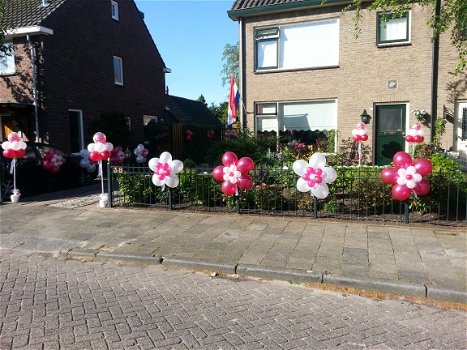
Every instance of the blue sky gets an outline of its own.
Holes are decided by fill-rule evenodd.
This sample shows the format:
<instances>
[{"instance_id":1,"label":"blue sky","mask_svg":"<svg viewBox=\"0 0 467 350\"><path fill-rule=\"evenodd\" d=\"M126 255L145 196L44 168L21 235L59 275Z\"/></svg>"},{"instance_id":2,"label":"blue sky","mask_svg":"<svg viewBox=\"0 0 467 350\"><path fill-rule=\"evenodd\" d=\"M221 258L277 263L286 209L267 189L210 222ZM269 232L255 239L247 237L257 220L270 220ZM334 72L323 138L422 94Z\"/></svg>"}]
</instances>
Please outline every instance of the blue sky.
<instances>
[{"instance_id":1,"label":"blue sky","mask_svg":"<svg viewBox=\"0 0 467 350\"><path fill-rule=\"evenodd\" d=\"M166 74L166 81L171 95L179 96L191 99L197 99L202 93L208 104L226 101L229 87L222 85L220 74L222 67L222 55L225 44L235 44L238 40L238 22L232 21L228 16L226 12L232 8L233 0L199 0L193 1L171 0L135 0L140 11L144 12L146 24L162 56L167 67L171 69L172 73Z\"/></svg>"}]
</instances>

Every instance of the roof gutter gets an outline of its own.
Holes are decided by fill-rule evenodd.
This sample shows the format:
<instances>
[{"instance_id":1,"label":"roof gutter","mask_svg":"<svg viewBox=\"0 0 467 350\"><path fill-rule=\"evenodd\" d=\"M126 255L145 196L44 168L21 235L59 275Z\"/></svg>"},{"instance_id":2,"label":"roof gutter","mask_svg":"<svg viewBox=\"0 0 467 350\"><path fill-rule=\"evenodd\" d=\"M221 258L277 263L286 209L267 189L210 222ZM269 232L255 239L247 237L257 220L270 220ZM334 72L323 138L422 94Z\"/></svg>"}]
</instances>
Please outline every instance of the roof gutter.
<instances>
[{"instance_id":1,"label":"roof gutter","mask_svg":"<svg viewBox=\"0 0 467 350\"><path fill-rule=\"evenodd\" d=\"M329 7L338 5L343 4L348 4L352 2L348 0L347 1L339 0L327 0L323 2L323 0L305 0L298 2L293 2L270 5L253 7L244 9L232 10L228 11L228 16L233 20L237 20L240 18L249 17L259 15L269 14L292 11L306 8L321 7Z\"/></svg>"},{"instance_id":2,"label":"roof gutter","mask_svg":"<svg viewBox=\"0 0 467 350\"><path fill-rule=\"evenodd\" d=\"M27 27L20 27L12 29L7 29L5 32L5 37L6 39L10 39L15 37L19 37L41 35L53 35L53 30L49 28L41 26L29 26Z\"/></svg>"}]
</instances>

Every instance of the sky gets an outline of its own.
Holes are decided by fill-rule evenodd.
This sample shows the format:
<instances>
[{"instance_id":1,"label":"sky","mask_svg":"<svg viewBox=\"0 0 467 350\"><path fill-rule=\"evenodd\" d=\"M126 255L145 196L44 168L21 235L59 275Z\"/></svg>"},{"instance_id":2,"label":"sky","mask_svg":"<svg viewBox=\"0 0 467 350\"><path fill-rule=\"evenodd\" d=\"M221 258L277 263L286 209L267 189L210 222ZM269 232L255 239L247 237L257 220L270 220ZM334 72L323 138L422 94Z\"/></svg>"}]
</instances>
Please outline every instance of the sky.
<instances>
[{"instance_id":1,"label":"sky","mask_svg":"<svg viewBox=\"0 0 467 350\"><path fill-rule=\"evenodd\" d=\"M232 21L227 14L235 1L232 0L136 0L136 5L144 14L145 23L167 67L171 69L171 73L166 74L166 84L169 89L169 94L195 100L202 94L209 105L227 101L229 86L222 86L221 76L223 51L226 44L236 44L238 40L238 22Z\"/></svg>"}]
</instances>

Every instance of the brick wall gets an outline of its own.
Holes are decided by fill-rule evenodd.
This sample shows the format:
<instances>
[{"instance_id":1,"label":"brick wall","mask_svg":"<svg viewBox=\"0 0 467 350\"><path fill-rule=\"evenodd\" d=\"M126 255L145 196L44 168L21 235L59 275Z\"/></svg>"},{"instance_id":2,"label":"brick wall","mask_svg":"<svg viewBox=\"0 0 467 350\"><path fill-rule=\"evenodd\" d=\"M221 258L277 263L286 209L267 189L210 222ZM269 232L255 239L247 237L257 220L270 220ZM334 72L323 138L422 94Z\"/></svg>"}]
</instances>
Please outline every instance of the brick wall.
<instances>
[{"instance_id":1,"label":"brick wall","mask_svg":"<svg viewBox=\"0 0 467 350\"><path fill-rule=\"evenodd\" d=\"M431 106L432 30L426 25L431 10L414 5L412 9L411 30L411 45L378 48L376 44L376 12L362 11L361 33L358 38L354 37L354 12L341 13L342 7L330 7L312 10L300 11L245 19L244 43L245 47L245 90L243 96L247 111L247 124L250 129L254 129L254 101L289 101L338 98L338 122L339 136L341 140L351 136L351 131L360 120L359 116L364 108L374 117L374 104L387 103L408 103L407 128L417 121L409 111L416 108L430 111ZM255 72L254 47L254 28L269 25L286 24L338 17L340 22L340 47L339 68L317 69L277 72ZM453 77L448 73L454 69L456 61L455 49L449 44L449 35L444 35L441 39L438 115L442 115L443 107L454 108L454 101L449 100L446 85L458 82L462 77ZM444 138L444 146L448 148L453 145L452 122L446 129L452 133ZM374 144L373 130L374 118L368 126L369 139L368 144ZM388 89L388 80L397 80L397 89ZM425 137L429 140L429 129ZM465 84L463 94L465 99Z\"/></svg>"},{"instance_id":2,"label":"brick wall","mask_svg":"<svg viewBox=\"0 0 467 350\"><path fill-rule=\"evenodd\" d=\"M85 137L85 145L92 141L92 134L97 131L90 128L93 121L99 118L102 113L121 112L130 117L132 129L131 144L136 145L143 142L143 115L163 116L165 104L165 77L163 71L163 62L149 33L132 0L118 0L120 18L118 22L111 18L111 1L79 0L72 0L44 22L45 26L54 30L54 34L43 39L44 47L41 68L44 74L40 80L41 102L43 109L41 113L41 131L46 132L49 142L69 149L69 132L68 109L77 109L83 111ZM121 57L123 61L123 86L114 84L113 56Z\"/></svg>"}]
</instances>

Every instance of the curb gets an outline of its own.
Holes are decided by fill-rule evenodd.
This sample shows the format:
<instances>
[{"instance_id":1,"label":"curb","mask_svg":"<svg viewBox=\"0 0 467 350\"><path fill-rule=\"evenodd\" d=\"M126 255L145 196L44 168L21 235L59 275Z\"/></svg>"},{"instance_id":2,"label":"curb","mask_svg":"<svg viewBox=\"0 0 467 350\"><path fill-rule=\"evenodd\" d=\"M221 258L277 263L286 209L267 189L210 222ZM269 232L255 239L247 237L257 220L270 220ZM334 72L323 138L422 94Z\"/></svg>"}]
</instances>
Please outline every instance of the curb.
<instances>
[{"instance_id":1,"label":"curb","mask_svg":"<svg viewBox=\"0 0 467 350\"><path fill-rule=\"evenodd\" d=\"M303 270L291 269L269 268L255 265L241 264L228 264L214 263L185 259L130 255L126 254L95 252L78 250L76 251L71 250L63 253L68 256L74 256L81 257L86 256L95 258L123 260L165 265L169 267L176 267L194 270L205 270L229 274L235 274L242 275L246 277L252 277L275 280L292 281L303 283L314 283L327 284L358 289L384 292L408 296L420 297L435 300L467 304L467 292L456 290L450 290L422 285L406 283L399 283L388 281L359 279L340 276L335 276L323 274L309 273Z\"/></svg>"},{"instance_id":2,"label":"curb","mask_svg":"<svg viewBox=\"0 0 467 350\"><path fill-rule=\"evenodd\" d=\"M235 274L237 265L222 264L214 263L202 262L193 260L172 258L162 258L162 265L169 266L175 266L193 269L200 270L207 270L229 274Z\"/></svg>"},{"instance_id":3,"label":"curb","mask_svg":"<svg viewBox=\"0 0 467 350\"><path fill-rule=\"evenodd\" d=\"M253 265L241 264L237 266L236 273L239 274L243 274L247 276L264 278L271 279L285 280L289 280L307 283L316 282L322 283L322 277L320 274L308 273L302 270L290 269L279 269L269 268Z\"/></svg>"},{"instance_id":4,"label":"curb","mask_svg":"<svg viewBox=\"0 0 467 350\"><path fill-rule=\"evenodd\" d=\"M324 275L322 284L330 284L343 286L366 290L379 291L397 294L408 295L420 297L427 297L426 286L424 285L419 285L404 283L398 283L387 281L379 281L373 280L357 279L339 276Z\"/></svg>"}]
</instances>

